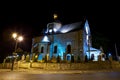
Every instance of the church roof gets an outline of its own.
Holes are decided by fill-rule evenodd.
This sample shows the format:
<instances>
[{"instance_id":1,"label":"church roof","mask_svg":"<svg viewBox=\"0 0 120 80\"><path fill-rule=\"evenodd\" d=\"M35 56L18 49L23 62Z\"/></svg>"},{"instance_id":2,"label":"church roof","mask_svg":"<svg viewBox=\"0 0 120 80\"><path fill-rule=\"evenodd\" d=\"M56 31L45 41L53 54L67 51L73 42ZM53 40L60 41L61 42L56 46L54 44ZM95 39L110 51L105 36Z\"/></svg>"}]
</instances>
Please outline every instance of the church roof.
<instances>
[{"instance_id":1,"label":"church roof","mask_svg":"<svg viewBox=\"0 0 120 80\"><path fill-rule=\"evenodd\" d=\"M83 22L81 21L82 22L78 22L70 24L63 25L58 31L61 33L65 33L74 31L79 30L83 28Z\"/></svg>"},{"instance_id":2,"label":"church roof","mask_svg":"<svg viewBox=\"0 0 120 80\"><path fill-rule=\"evenodd\" d=\"M63 25L60 23L55 22L51 23L47 23L51 25L46 26L48 27L48 28L47 32L48 34L51 27L52 27L54 31L54 33L66 33L71 32L82 29L84 25L85 22L83 21L79 21L81 22L77 22L69 24Z\"/></svg>"}]
</instances>

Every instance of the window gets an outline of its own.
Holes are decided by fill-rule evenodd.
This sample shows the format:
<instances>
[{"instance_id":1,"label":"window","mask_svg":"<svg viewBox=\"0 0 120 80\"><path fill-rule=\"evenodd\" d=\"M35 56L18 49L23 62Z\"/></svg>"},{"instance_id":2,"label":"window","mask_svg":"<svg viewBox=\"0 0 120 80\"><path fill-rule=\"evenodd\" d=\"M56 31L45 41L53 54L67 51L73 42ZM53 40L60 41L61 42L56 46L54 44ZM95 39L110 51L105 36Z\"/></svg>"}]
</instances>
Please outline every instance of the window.
<instances>
[{"instance_id":1,"label":"window","mask_svg":"<svg viewBox=\"0 0 120 80\"><path fill-rule=\"evenodd\" d=\"M67 45L67 53L71 53L71 45L69 45L71 44Z\"/></svg>"},{"instance_id":2,"label":"window","mask_svg":"<svg viewBox=\"0 0 120 80\"><path fill-rule=\"evenodd\" d=\"M54 53L57 53L57 46L54 46Z\"/></svg>"},{"instance_id":3,"label":"window","mask_svg":"<svg viewBox=\"0 0 120 80\"><path fill-rule=\"evenodd\" d=\"M41 49L41 53L44 53L44 47L42 45Z\"/></svg>"},{"instance_id":4,"label":"window","mask_svg":"<svg viewBox=\"0 0 120 80\"><path fill-rule=\"evenodd\" d=\"M33 52L36 53L38 52L38 44L37 46L33 48Z\"/></svg>"}]
</instances>

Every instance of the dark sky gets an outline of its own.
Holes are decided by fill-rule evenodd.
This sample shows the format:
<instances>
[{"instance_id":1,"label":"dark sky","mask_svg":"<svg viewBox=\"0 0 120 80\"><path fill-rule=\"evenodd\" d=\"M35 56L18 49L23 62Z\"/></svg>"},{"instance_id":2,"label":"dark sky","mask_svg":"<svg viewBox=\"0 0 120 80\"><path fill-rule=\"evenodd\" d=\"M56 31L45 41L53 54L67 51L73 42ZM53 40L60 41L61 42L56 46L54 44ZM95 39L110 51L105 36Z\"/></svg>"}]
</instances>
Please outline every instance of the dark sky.
<instances>
[{"instance_id":1,"label":"dark sky","mask_svg":"<svg viewBox=\"0 0 120 80\"><path fill-rule=\"evenodd\" d=\"M120 18L118 10L119 12L119 7L116 3L112 2L111 3L95 2L91 4L92 3L86 2L80 2L76 1L76 2L71 1L67 2L59 0L52 0L54 1L50 1L35 3L24 3L20 2L9 4L1 5L0 10L0 33L0 47L1 45L0 52L0 58L2 58L7 55L12 53L12 51L14 51L15 42L11 37L12 32L18 32L18 34L20 34L24 36L25 40L17 45L22 48L24 50L30 52L31 48L32 37L39 36L44 27L45 29L47 24L48 23L53 21L53 15L54 13L58 14L58 19L64 24L66 24L80 21L82 19L86 16L87 20L88 19L92 35L93 34L99 34L110 40L113 45L116 41L117 46L120 46L119 43L120 43L119 34L119 18Z\"/></svg>"}]
</instances>

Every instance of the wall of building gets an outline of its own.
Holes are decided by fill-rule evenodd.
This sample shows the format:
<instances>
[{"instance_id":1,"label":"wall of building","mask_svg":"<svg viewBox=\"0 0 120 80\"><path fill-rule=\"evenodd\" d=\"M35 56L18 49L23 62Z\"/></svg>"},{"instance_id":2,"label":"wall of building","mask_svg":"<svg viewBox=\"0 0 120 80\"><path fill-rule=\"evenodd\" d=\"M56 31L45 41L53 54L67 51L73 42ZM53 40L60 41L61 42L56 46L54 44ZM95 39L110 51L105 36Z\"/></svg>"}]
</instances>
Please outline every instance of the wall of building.
<instances>
[{"instance_id":1,"label":"wall of building","mask_svg":"<svg viewBox=\"0 0 120 80\"><path fill-rule=\"evenodd\" d=\"M48 35L44 35L47 36L50 41L50 45L47 44L49 43L43 43L42 41L44 37L45 36L39 36L41 37L34 38L32 44L36 45L38 45L34 47L33 45L32 49L32 53L34 53L35 48L38 48L38 53L42 52L41 51L41 48L43 45L44 49L44 53L42 53L42 55L44 58L47 53L48 53L50 57L50 60L53 55L57 57L59 55L63 61L64 55L71 54L69 55L73 54L74 55L74 59L77 60L78 56L80 56L81 61L84 56L83 55L83 31L81 30L77 31L68 33L60 34ZM71 53L67 53L67 45L71 45ZM57 46L57 53L52 52L54 51L54 46ZM35 44L36 43L38 44Z\"/></svg>"},{"instance_id":2,"label":"wall of building","mask_svg":"<svg viewBox=\"0 0 120 80\"><path fill-rule=\"evenodd\" d=\"M60 55L63 56L65 54L73 54L75 58L76 59L77 59L76 56L78 56L80 53L80 47L82 50L83 45L82 47L82 30L74 32L73 32L62 34L60 34L54 35L54 44L52 45L57 45L58 47L58 51L56 55ZM71 45L71 53L67 53L67 45Z\"/></svg>"}]
</instances>

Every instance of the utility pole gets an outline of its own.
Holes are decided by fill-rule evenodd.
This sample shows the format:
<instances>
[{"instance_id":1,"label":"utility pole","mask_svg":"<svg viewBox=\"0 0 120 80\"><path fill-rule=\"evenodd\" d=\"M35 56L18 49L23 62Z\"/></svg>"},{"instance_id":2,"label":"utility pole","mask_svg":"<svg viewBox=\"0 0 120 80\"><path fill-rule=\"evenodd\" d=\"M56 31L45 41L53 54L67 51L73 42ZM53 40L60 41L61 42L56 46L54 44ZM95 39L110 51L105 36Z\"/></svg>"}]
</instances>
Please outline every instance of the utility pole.
<instances>
[{"instance_id":1,"label":"utility pole","mask_svg":"<svg viewBox=\"0 0 120 80\"><path fill-rule=\"evenodd\" d=\"M119 60L118 57L118 55L116 43L115 44L115 51L117 59L118 60Z\"/></svg>"}]
</instances>

